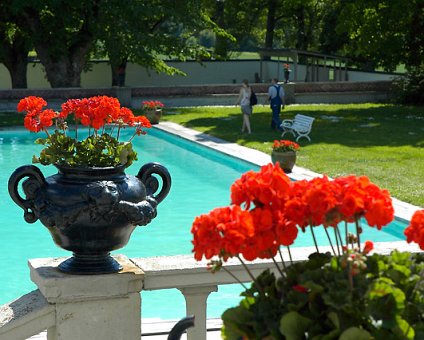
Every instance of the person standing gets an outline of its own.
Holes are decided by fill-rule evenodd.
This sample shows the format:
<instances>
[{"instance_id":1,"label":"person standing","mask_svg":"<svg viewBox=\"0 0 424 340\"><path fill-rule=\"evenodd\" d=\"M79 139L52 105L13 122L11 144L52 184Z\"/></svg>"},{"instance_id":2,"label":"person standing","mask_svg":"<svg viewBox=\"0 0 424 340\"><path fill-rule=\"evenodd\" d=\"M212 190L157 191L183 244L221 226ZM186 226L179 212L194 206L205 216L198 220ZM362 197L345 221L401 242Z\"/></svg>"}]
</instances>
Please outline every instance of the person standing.
<instances>
[{"instance_id":1,"label":"person standing","mask_svg":"<svg viewBox=\"0 0 424 340\"><path fill-rule=\"evenodd\" d=\"M275 130L282 130L281 127L282 122L280 118L281 108L285 109L284 108L284 99L285 95L283 87L278 84L278 79L272 78L271 85L268 90L268 98L272 112L271 128Z\"/></svg>"},{"instance_id":2,"label":"person standing","mask_svg":"<svg viewBox=\"0 0 424 340\"><path fill-rule=\"evenodd\" d=\"M252 92L251 88L249 85L248 80L243 80L242 85L240 89L239 96L235 105L239 105L240 104L243 117L243 122L241 130L242 134L246 129L248 134L251 134L250 118L249 118L252 113L252 107L250 104L250 99Z\"/></svg>"}]
</instances>

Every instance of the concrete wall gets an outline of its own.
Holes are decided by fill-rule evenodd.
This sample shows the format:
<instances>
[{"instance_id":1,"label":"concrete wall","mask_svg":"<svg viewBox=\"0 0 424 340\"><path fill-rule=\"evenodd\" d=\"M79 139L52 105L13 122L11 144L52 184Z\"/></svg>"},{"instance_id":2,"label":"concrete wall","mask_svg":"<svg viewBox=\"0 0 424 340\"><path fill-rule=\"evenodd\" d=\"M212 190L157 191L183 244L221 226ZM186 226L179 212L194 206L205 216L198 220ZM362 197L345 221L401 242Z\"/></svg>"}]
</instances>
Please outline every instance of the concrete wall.
<instances>
[{"instance_id":1,"label":"concrete wall","mask_svg":"<svg viewBox=\"0 0 424 340\"><path fill-rule=\"evenodd\" d=\"M129 63L127 67L126 78L126 87L159 86L199 85L210 84L240 84L243 79L248 79L251 83L255 82L255 73L260 74L261 65L259 60L221 61L206 61L201 64L194 62L170 62L169 65L181 69L188 76L169 76L146 71L144 67ZM90 71L81 73L81 88L100 88L109 87L111 83L111 75L110 66L105 62L94 62ZM306 77L306 69L305 65L298 65L297 72L291 71L290 80L296 82L310 81L345 80L344 70L341 74L329 67L316 69L316 74L312 76L312 70ZM28 88L33 89L45 89L50 87L45 75L43 66L39 63L29 63L27 72ZM267 83L274 77L284 80L282 62L272 61L262 62L262 82ZM348 71L347 80L352 81L390 80L395 76L390 74ZM11 80L8 72L4 65L0 64L0 90L11 89Z\"/></svg>"}]
</instances>

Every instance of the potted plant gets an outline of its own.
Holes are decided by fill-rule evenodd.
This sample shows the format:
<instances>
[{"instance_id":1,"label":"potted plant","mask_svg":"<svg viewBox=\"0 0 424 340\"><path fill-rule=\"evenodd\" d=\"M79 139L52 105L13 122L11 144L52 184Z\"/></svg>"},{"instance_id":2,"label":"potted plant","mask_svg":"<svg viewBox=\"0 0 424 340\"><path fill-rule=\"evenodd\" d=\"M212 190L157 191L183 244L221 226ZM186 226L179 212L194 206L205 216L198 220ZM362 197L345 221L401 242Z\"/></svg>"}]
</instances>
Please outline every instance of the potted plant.
<instances>
[{"instance_id":1,"label":"potted plant","mask_svg":"<svg viewBox=\"0 0 424 340\"><path fill-rule=\"evenodd\" d=\"M273 163L279 162L282 169L287 173L291 172L296 162L297 153L300 149L300 145L295 142L288 140L274 140L272 148L271 158Z\"/></svg>"},{"instance_id":2,"label":"potted plant","mask_svg":"<svg viewBox=\"0 0 424 340\"><path fill-rule=\"evenodd\" d=\"M290 69L290 65L286 63L283 65L284 73L285 83L288 83L289 81L289 76L291 71Z\"/></svg>"},{"instance_id":3,"label":"potted plant","mask_svg":"<svg viewBox=\"0 0 424 340\"><path fill-rule=\"evenodd\" d=\"M68 273L83 274L96 274L120 271L120 266L110 255L110 251L124 247L136 225L147 225L157 214L156 207L166 196L170 189L171 181L168 171L160 164L150 163L143 166L136 176L125 175L125 168L131 165L138 158L131 142L135 136L146 134L145 129L151 126L145 116L136 117L128 108L121 107L118 99L105 96L69 100L63 104L60 113L44 108L47 104L43 98L31 96L21 100L18 105L18 112L25 111L24 126L32 132L45 132L46 138L37 138L36 143L44 146L39 156L33 156L33 163L56 166L59 172L55 175L45 178L39 168L33 165L22 166L15 170L9 180L9 192L13 200L23 209L26 222L33 223L39 219L49 230L55 243L62 248L73 252L73 256L59 265L59 269ZM128 141L120 141L121 130L130 127L135 130ZM157 194L158 180L155 175L159 176L163 182L161 190ZM69 131L67 119L75 124L75 131ZM23 197L17 187L23 178L22 187ZM54 126L54 131L48 129ZM81 126L86 128L81 132Z\"/></svg>"},{"instance_id":4,"label":"potted plant","mask_svg":"<svg viewBox=\"0 0 424 340\"><path fill-rule=\"evenodd\" d=\"M371 228L381 229L394 218L394 211L389 193L374 184L366 177L346 176L331 180L325 177L293 182L288 178L277 163L263 166L259 172L249 171L231 185L231 206L213 209L210 213L195 217L192 228L195 260L209 259L212 272L223 268L223 263L234 256L243 263L257 259L273 259L278 276L267 270L255 278L245 264L253 283L241 294L243 298L239 305L224 311L222 335L226 340L247 339L419 339L424 338L424 254L414 254L395 251L388 256L372 254L373 242L361 242L361 220L365 219ZM290 247L295 243L299 232L309 231L317 249L307 261L294 263L291 257ZM408 242L417 242L424 250L424 209L416 213L405 231ZM321 253L315 234L316 228L323 228L331 248L331 253ZM282 246L287 248L283 257Z\"/></svg>"},{"instance_id":5,"label":"potted plant","mask_svg":"<svg viewBox=\"0 0 424 340\"><path fill-rule=\"evenodd\" d=\"M151 100L149 101L143 101L142 104L142 110L143 114L147 117L151 124L158 124L161 118L162 114L162 110L164 106L165 105L161 102L157 100Z\"/></svg>"}]
</instances>

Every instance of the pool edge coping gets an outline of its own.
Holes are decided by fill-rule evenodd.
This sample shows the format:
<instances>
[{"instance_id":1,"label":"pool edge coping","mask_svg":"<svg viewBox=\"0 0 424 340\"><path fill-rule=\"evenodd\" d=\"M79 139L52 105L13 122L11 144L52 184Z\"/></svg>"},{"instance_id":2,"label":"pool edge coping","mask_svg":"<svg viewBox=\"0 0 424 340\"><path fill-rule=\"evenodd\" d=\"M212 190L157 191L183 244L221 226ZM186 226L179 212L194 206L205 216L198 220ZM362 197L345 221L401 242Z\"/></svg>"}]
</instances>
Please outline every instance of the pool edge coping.
<instances>
[{"instance_id":1,"label":"pool edge coping","mask_svg":"<svg viewBox=\"0 0 424 340\"><path fill-rule=\"evenodd\" d=\"M153 126L154 128L202 145L241 160L246 161L258 166L267 165L271 160L271 156L260 151L223 140L205 133L194 130L172 122L167 122L165 121ZM392 197L392 200L395 212L395 219L406 221L410 221L414 212L424 208L413 205ZM295 180L310 179L321 176L323 175L295 165L292 172L288 176Z\"/></svg>"}]
</instances>

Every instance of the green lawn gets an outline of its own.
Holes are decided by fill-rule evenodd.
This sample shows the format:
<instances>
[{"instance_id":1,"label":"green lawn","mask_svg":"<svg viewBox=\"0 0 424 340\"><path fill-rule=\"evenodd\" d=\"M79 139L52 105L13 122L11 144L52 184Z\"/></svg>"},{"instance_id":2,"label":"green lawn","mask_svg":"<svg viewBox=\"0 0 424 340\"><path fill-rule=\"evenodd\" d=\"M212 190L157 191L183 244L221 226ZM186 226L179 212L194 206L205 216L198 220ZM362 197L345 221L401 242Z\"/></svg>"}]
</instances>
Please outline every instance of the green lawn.
<instances>
[{"instance_id":1,"label":"green lawn","mask_svg":"<svg viewBox=\"0 0 424 340\"><path fill-rule=\"evenodd\" d=\"M334 177L349 174L366 175L374 182L380 186L388 189L393 196L403 201L424 207L424 108L377 104L356 104L352 105L298 105L288 106L282 113L282 119L292 119L297 112L316 117L311 134L311 143L303 138L298 142L302 147L298 155L297 165ZM270 153L273 140L280 138L280 134L270 129L270 109L266 106L255 106L251 121L253 134L249 135L240 133L242 121L239 107L205 107L168 109L168 113L162 119L177 123L263 152ZM294 140L292 136L286 134L284 138Z\"/></svg>"},{"instance_id":2,"label":"green lawn","mask_svg":"<svg viewBox=\"0 0 424 340\"><path fill-rule=\"evenodd\" d=\"M312 142L302 139L298 142L302 147L298 155L297 165L334 177L348 174L365 175L380 186L388 189L393 196L403 201L424 207L424 107L411 107L377 104L359 104L355 105L289 105L282 113L282 119L290 119L297 113L309 115L316 118L310 135ZM240 133L242 119L239 107L222 107L168 108L162 119L171 121L212 135L236 143L271 154L272 140L280 138L280 134L269 128L271 116L269 107L260 105L255 107L251 121L253 134L249 135ZM0 127L22 125L23 114L11 113L0 113ZM283 138L294 140L290 134Z\"/></svg>"}]
</instances>

